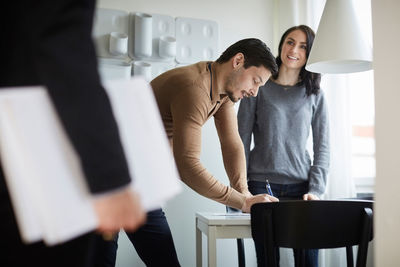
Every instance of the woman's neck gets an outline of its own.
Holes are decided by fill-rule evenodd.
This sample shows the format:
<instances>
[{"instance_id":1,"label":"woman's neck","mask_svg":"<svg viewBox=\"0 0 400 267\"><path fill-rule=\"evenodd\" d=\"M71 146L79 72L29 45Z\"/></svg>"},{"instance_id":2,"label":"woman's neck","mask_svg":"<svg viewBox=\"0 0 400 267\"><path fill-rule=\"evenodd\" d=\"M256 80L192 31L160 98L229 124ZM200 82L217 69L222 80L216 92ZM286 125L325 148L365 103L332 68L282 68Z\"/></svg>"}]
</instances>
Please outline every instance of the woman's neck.
<instances>
[{"instance_id":1,"label":"woman's neck","mask_svg":"<svg viewBox=\"0 0 400 267\"><path fill-rule=\"evenodd\" d=\"M299 73L300 75L300 69L289 69L282 65L281 65L279 69L278 79L274 80L277 84L288 86L293 86L297 84L300 80Z\"/></svg>"}]
</instances>

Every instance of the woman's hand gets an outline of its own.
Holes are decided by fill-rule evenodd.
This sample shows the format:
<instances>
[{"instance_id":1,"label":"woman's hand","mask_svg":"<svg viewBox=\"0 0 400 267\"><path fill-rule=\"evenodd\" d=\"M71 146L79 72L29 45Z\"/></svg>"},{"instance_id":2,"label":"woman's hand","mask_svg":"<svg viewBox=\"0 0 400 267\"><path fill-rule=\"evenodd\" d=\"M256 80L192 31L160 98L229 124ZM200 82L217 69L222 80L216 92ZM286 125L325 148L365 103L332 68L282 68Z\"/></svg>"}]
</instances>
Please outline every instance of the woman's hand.
<instances>
[{"instance_id":1,"label":"woman's hand","mask_svg":"<svg viewBox=\"0 0 400 267\"><path fill-rule=\"evenodd\" d=\"M307 201L308 200L320 200L320 198L316 195L309 193L303 195L303 200Z\"/></svg>"}]
</instances>

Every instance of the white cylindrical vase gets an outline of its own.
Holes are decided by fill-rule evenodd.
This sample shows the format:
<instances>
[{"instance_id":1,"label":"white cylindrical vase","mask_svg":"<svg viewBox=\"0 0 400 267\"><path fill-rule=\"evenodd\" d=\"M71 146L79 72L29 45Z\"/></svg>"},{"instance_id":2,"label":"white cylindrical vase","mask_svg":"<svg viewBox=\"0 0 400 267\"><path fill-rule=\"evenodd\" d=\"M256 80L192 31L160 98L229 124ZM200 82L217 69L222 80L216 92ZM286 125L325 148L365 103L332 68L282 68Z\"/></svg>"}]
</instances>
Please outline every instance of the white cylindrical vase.
<instances>
[{"instance_id":1,"label":"white cylindrical vase","mask_svg":"<svg viewBox=\"0 0 400 267\"><path fill-rule=\"evenodd\" d=\"M118 56L122 55L126 55L128 48L128 38L127 34L118 32L111 32L109 38L109 50L112 55Z\"/></svg>"},{"instance_id":2,"label":"white cylindrical vase","mask_svg":"<svg viewBox=\"0 0 400 267\"><path fill-rule=\"evenodd\" d=\"M140 13L135 13L135 31L134 50L134 54L136 57L143 58L150 57L152 54L152 17L150 14Z\"/></svg>"},{"instance_id":3,"label":"white cylindrical vase","mask_svg":"<svg viewBox=\"0 0 400 267\"><path fill-rule=\"evenodd\" d=\"M151 79L152 75L151 64L146 62L140 61L135 61L133 65L133 75L136 76L140 76L144 77L145 80L149 82Z\"/></svg>"},{"instance_id":4,"label":"white cylindrical vase","mask_svg":"<svg viewBox=\"0 0 400 267\"><path fill-rule=\"evenodd\" d=\"M175 38L171 36L161 36L159 40L159 56L163 58L172 58L176 56L176 38Z\"/></svg>"}]
</instances>

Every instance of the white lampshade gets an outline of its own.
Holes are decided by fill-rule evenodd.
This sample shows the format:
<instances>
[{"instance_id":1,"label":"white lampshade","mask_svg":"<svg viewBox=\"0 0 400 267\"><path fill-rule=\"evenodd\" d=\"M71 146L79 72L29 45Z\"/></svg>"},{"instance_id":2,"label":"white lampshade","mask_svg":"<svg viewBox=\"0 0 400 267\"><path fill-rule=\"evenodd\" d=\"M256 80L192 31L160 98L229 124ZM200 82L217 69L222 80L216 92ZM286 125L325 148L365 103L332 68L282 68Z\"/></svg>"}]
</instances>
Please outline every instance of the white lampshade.
<instances>
[{"instance_id":1,"label":"white lampshade","mask_svg":"<svg viewBox=\"0 0 400 267\"><path fill-rule=\"evenodd\" d=\"M310 72L335 74L342 73L358 72L372 69L372 49L362 36L359 23L356 17L353 5L352 0L327 0L325 6L312 48L305 68Z\"/></svg>"}]
</instances>

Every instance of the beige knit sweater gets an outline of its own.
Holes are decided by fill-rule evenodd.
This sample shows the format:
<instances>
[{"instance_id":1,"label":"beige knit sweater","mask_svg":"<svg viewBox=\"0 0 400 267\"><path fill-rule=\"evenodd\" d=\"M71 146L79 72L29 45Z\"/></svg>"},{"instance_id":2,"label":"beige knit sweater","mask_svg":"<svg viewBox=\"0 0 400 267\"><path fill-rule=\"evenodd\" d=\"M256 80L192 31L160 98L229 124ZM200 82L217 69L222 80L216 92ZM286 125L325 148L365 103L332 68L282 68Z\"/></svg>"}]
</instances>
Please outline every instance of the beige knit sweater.
<instances>
[{"instance_id":1,"label":"beige knit sweater","mask_svg":"<svg viewBox=\"0 0 400 267\"><path fill-rule=\"evenodd\" d=\"M244 194L248 193L247 184L245 157L243 145L238 132L236 115L232 103L227 96L222 94L221 88L217 88L217 78L214 71L212 75L212 94L210 94L211 84L210 72L207 66L207 62L200 62L193 65L177 68L164 73L156 78L151 82L167 135L171 145L179 173L183 182L200 194L226 205L236 208L241 209L245 199ZM216 127L219 136L225 169L230 181L230 187L219 182L200 162L201 144L201 132L203 124L213 115Z\"/></svg>"}]
</instances>

